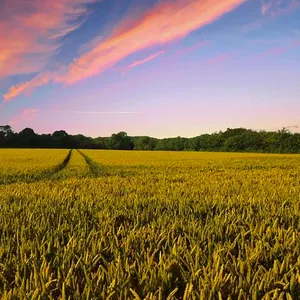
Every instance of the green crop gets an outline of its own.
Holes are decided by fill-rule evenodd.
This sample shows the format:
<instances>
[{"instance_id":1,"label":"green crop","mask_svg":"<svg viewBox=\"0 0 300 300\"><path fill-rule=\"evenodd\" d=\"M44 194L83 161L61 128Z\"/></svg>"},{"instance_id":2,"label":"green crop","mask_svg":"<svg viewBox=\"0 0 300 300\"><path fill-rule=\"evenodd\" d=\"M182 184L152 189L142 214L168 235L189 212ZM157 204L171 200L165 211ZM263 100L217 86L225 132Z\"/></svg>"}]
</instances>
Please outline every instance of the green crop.
<instances>
[{"instance_id":1,"label":"green crop","mask_svg":"<svg viewBox=\"0 0 300 300\"><path fill-rule=\"evenodd\" d=\"M141 152L84 150L0 150L1 159L0 172L0 299L212 299L289 299L300 299L300 155L275 155L219 153Z\"/></svg>"}]
</instances>

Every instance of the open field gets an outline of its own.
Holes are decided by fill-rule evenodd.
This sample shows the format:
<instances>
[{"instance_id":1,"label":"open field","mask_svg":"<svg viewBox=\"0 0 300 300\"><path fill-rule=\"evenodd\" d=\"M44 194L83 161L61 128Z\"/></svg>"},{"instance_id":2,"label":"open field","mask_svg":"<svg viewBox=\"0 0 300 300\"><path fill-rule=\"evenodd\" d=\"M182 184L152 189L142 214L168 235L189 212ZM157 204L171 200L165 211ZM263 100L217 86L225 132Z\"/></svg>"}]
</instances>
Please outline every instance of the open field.
<instances>
[{"instance_id":1,"label":"open field","mask_svg":"<svg viewBox=\"0 0 300 300\"><path fill-rule=\"evenodd\" d=\"M282 155L180 152L140 152L81 150L0 150L0 299L225 299L300 299L300 155Z\"/></svg>"}]
</instances>

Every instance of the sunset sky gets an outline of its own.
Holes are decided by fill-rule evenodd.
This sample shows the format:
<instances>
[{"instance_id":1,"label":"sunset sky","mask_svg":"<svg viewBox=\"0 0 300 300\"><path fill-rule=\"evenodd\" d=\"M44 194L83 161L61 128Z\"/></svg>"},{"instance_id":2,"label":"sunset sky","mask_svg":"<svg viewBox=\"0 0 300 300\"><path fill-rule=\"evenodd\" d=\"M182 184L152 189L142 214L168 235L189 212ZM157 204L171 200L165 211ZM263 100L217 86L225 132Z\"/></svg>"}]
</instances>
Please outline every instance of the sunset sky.
<instances>
[{"instance_id":1,"label":"sunset sky","mask_svg":"<svg viewBox=\"0 0 300 300\"><path fill-rule=\"evenodd\" d=\"M291 131L300 131L300 95L300 0L97 0L0 0L0 92L1 96L0 113L0 125L10 124L15 132L27 127L33 128L37 133L50 133L61 128L71 134L80 133L91 136L107 136L120 131L126 131L130 135L147 135L158 137L184 136L188 137L236 127L273 130L291 126Z\"/></svg>"}]
</instances>

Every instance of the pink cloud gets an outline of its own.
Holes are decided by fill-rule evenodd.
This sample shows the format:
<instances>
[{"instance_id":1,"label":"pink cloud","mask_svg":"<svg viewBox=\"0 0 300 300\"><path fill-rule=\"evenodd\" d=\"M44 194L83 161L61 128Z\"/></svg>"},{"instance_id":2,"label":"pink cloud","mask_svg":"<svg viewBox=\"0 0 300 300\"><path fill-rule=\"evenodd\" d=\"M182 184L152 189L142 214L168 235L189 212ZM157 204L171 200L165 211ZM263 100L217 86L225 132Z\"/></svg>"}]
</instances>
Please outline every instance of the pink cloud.
<instances>
[{"instance_id":1,"label":"pink cloud","mask_svg":"<svg viewBox=\"0 0 300 300\"><path fill-rule=\"evenodd\" d=\"M297 0L261 0L261 11L262 15L268 15L272 17L280 16L280 15L288 13L298 8L299 8L300 4ZM282 5L284 4L286 5L283 9Z\"/></svg>"},{"instance_id":2,"label":"pink cloud","mask_svg":"<svg viewBox=\"0 0 300 300\"><path fill-rule=\"evenodd\" d=\"M4 101L4 102L8 102L9 101L13 98L16 97L25 90L29 83L30 82L24 82L16 85L13 85L7 93L3 95Z\"/></svg>"},{"instance_id":3,"label":"pink cloud","mask_svg":"<svg viewBox=\"0 0 300 300\"><path fill-rule=\"evenodd\" d=\"M197 1L189 0L182 0L180 1L169 1L165 2L161 1L152 9L139 18L135 18L133 23L131 14L117 25L111 36L104 40L97 38L91 42L91 50L77 58L68 68L61 69L54 73L40 73L37 77L30 81L11 88L4 96L5 101L8 101L22 93L26 93L34 88L53 81L62 83L71 84L81 80L101 73L109 69L126 57L134 53L151 47L165 44L183 38L193 31L210 23L236 8L247 0L226 0L222 1L216 0ZM30 27L35 28L40 21L43 28L49 29L58 24L57 18L48 19L42 14L38 14L26 23ZM54 0L58 11L64 11L64 3L70 3L71 0ZM131 68L156 58L158 56L153 56L132 64ZM76 0L76 4L93 0ZM83 12L75 10L77 14ZM72 11L72 6L67 7ZM47 20L42 20L42 15ZM49 5L49 0L45 2ZM67 30L65 25L63 30Z\"/></svg>"},{"instance_id":4,"label":"pink cloud","mask_svg":"<svg viewBox=\"0 0 300 300\"><path fill-rule=\"evenodd\" d=\"M216 56L208 59L204 61L204 63L209 64L218 64L223 62L230 58L232 56L232 52L227 52L229 53L226 53L219 55Z\"/></svg>"},{"instance_id":5,"label":"pink cloud","mask_svg":"<svg viewBox=\"0 0 300 300\"><path fill-rule=\"evenodd\" d=\"M270 10L272 6L272 2L268 2L267 4L264 0L261 0L261 11L262 15L264 15Z\"/></svg>"},{"instance_id":6,"label":"pink cloud","mask_svg":"<svg viewBox=\"0 0 300 300\"><path fill-rule=\"evenodd\" d=\"M22 123L29 121L30 121L36 118L38 110L34 108L30 109L25 109L19 114L18 114L11 118L11 119L9 122L9 124L14 125Z\"/></svg>"},{"instance_id":7,"label":"pink cloud","mask_svg":"<svg viewBox=\"0 0 300 300\"><path fill-rule=\"evenodd\" d=\"M55 76L54 73L50 72L43 72L45 73L40 73L31 80L30 81L21 83L17 85L11 87L7 93L3 95L4 101L4 102L8 102L19 95L23 93L29 94L32 90L40 86L46 85L47 84L52 81Z\"/></svg>"},{"instance_id":8,"label":"pink cloud","mask_svg":"<svg viewBox=\"0 0 300 300\"><path fill-rule=\"evenodd\" d=\"M214 21L232 10L245 1L243 0L229 0L221 1L213 0L201 1L184 0L180 1L169 1L166 3L161 2L139 20L135 25L124 31L118 28L114 31L118 33L114 35L94 46L91 50L77 59L70 67L68 71L56 80L68 84L72 84L85 78L90 77L103 72L115 65L124 58L133 53L152 47L168 43L183 38L193 31Z\"/></svg>"},{"instance_id":9,"label":"pink cloud","mask_svg":"<svg viewBox=\"0 0 300 300\"><path fill-rule=\"evenodd\" d=\"M99 115L114 114L118 115L135 114L141 114L141 112L129 111L78 111L60 110L54 110L57 112L62 112L78 114L85 115Z\"/></svg>"},{"instance_id":10,"label":"pink cloud","mask_svg":"<svg viewBox=\"0 0 300 300\"><path fill-rule=\"evenodd\" d=\"M279 47L275 47L268 50L265 54L266 55L270 55L268 54L275 55L280 54L285 52L298 46L300 46L300 41L296 41L292 42L290 45Z\"/></svg>"},{"instance_id":11,"label":"pink cloud","mask_svg":"<svg viewBox=\"0 0 300 300\"><path fill-rule=\"evenodd\" d=\"M209 41L205 40L206 41L202 41L195 44L191 46L182 46L182 49L178 50L175 54L175 56L179 56L187 54L192 52L193 51L194 51L201 47L210 43Z\"/></svg>"},{"instance_id":12,"label":"pink cloud","mask_svg":"<svg viewBox=\"0 0 300 300\"><path fill-rule=\"evenodd\" d=\"M256 58L263 58L284 53L292 49L300 46L300 40L295 40L289 43L289 44L277 47L273 47L264 52L260 53L259 54L254 56Z\"/></svg>"},{"instance_id":13,"label":"pink cloud","mask_svg":"<svg viewBox=\"0 0 300 300\"><path fill-rule=\"evenodd\" d=\"M161 50L163 51L160 51L149 56L142 60L136 61L127 66L126 69L131 69L143 64L144 64L152 60L153 60L167 52L165 50Z\"/></svg>"},{"instance_id":14,"label":"pink cloud","mask_svg":"<svg viewBox=\"0 0 300 300\"><path fill-rule=\"evenodd\" d=\"M77 29L79 24L70 25L70 21L74 22L78 16L88 13L83 5L95 0L32 0L28 1L18 0L4 0L1 3L1 8L6 18L0 21L0 78L12 75L39 72L49 61L49 60L58 48L57 38L62 37Z\"/></svg>"},{"instance_id":15,"label":"pink cloud","mask_svg":"<svg viewBox=\"0 0 300 300\"><path fill-rule=\"evenodd\" d=\"M256 21L245 25L241 27L241 31L243 32L247 32L259 29L260 28L269 22L273 20L289 14L299 9L300 9L300 2L297 0L264 0L265 1L261 1L261 5L260 9L263 16L264 17ZM286 3L285 7L281 7L281 2L285 1Z\"/></svg>"}]
</instances>

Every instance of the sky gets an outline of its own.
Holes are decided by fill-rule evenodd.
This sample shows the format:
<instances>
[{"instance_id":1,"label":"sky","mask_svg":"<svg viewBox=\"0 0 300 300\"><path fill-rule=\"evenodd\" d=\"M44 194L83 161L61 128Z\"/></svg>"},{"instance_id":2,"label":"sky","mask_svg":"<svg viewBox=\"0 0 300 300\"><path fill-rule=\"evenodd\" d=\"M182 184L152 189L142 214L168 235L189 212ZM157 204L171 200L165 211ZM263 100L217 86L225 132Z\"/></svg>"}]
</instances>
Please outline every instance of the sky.
<instances>
[{"instance_id":1,"label":"sky","mask_svg":"<svg viewBox=\"0 0 300 300\"><path fill-rule=\"evenodd\" d=\"M37 133L51 133L57 130L66 130L70 135L79 133L94 137L107 136L120 131L126 131L130 136L147 135L161 138L177 136L191 137L204 133L210 133L229 128L243 127L258 130L278 130L285 126L294 132L300 132L300 0L95 0L0 0L0 125L9 124L17 132L27 127L33 128Z\"/></svg>"}]
</instances>

